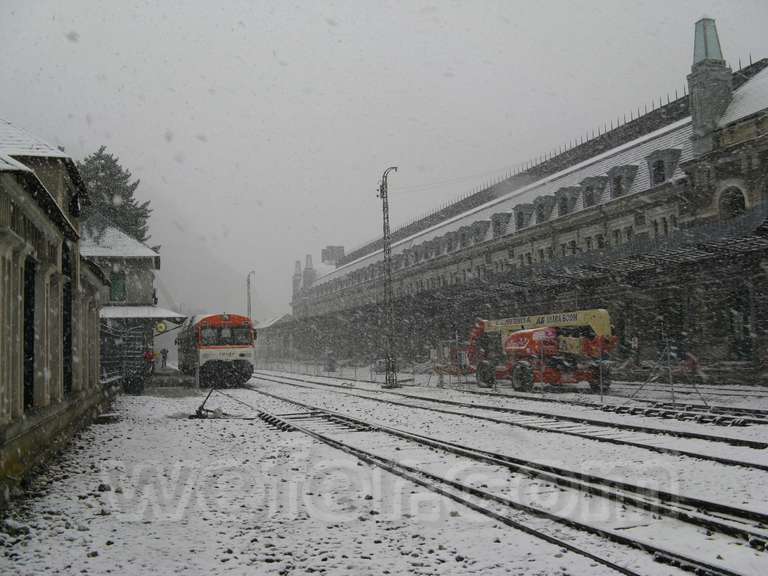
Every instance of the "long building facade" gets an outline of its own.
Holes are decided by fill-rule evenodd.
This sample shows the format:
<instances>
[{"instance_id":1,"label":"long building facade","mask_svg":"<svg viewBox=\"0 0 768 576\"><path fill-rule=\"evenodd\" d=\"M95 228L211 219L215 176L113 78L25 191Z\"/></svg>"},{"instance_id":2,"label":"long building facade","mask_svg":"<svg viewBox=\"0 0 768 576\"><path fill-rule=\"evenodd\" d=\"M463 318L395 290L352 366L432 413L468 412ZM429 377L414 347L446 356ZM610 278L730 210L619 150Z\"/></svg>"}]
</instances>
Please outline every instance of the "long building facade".
<instances>
[{"instance_id":1,"label":"long building facade","mask_svg":"<svg viewBox=\"0 0 768 576\"><path fill-rule=\"evenodd\" d=\"M99 349L99 326L100 292L108 282L101 269L82 259L79 250L79 227L80 203L86 201L87 193L73 161L67 154L0 119L0 506L7 499L9 490L46 452L79 424L86 413L96 409L106 396L100 382Z\"/></svg>"},{"instance_id":2,"label":"long building facade","mask_svg":"<svg viewBox=\"0 0 768 576\"><path fill-rule=\"evenodd\" d=\"M609 308L620 343L617 355L633 353L652 361L670 341L675 349L693 352L710 366L738 366L760 378L768 366L767 262L768 234L768 58L734 71L726 65L713 19L696 22L693 65L687 79L688 93L531 167L395 232L392 253L400 357L424 356L441 341L464 338L475 319L600 307ZM380 350L384 263L378 240L339 258L334 270L320 275L299 267L294 275L293 322L279 324L285 355L315 356L332 349L338 357L372 357Z\"/></svg>"}]
</instances>

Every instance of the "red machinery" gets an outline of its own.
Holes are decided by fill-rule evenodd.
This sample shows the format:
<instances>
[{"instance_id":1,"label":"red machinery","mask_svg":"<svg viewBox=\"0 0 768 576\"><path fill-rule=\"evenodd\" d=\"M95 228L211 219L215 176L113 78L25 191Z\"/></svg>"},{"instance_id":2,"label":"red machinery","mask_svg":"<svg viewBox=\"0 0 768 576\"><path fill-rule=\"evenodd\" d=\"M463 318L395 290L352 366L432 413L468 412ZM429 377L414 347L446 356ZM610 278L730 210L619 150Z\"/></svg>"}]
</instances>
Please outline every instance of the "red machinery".
<instances>
[{"instance_id":1,"label":"red machinery","mask_svg":"<svg viewBox=\"0 0 768 576\"><path fill-rule=\"evenodd\" d=\"M510 379L515 389L530 390L536 381L552 384L562 384L588 382L593 390L607 390L610 385L610 373L603 361L608 353L615 347L616 339L611 333L610 318L606 310L597 309L546 315L517 317L495 320L478 320L470 333L469 344L470 364L474 367L478 383L483 386L490 386L498 379Z\"/></svg>"}]
</instances>

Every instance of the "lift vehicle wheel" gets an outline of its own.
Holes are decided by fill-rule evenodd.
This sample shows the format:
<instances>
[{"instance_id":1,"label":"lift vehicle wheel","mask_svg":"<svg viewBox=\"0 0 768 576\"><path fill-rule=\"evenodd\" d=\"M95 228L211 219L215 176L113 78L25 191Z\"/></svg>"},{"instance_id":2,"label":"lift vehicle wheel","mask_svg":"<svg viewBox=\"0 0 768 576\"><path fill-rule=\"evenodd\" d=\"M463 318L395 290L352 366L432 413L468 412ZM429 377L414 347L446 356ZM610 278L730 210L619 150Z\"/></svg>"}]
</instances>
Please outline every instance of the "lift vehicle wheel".
<instances>
[{"instance_id":1,"label":"lift vehicle wheel","mask_svg":"<svg viewBox=\"0 0 768 576\"><path fill-rule=\"evenodd\" d=\"M518 363L514 365L512 373L512 382L514 390L527 391L531 391L533 388L533 370L528 364L522 363Z\"/></svg>"},{"instance_id":2,"label":"lift vehicle wheel","mask_svg":"<svg viewBox=\"0 0 768 576\"><path fill-rule=\"evenodd\" d=\"M495 379L495 367L486 362L481 362L478 366L475 374L478 387L487 388L493 387Z\"/></svg>"}]
</instances>

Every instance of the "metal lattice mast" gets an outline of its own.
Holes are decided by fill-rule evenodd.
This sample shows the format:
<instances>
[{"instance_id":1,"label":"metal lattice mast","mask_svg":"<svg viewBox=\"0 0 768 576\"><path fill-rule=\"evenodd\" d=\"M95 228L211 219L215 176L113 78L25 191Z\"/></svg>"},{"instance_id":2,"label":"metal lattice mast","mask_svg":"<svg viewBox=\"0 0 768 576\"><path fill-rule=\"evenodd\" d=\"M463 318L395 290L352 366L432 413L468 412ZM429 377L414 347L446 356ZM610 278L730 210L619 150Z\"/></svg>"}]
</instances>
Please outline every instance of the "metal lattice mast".
<instances>
[{"instance_id":1,"label":"metal lattice mast","mask_svg":"<svg viewBox=\"0 0 768 576\"><path fill-rule=\"evenodd\" d=\"M397 171L397 167L392 166L386 169L383 173L378 196L382 199L383 219L383 245L384 267L384 290L385 340L385 360L386 366L384 388L398 388L396 359L394 351L394 340L395 334L391 264L391 244L387 187L388 174L392 171Z\"/></svg>"}]
</instances>

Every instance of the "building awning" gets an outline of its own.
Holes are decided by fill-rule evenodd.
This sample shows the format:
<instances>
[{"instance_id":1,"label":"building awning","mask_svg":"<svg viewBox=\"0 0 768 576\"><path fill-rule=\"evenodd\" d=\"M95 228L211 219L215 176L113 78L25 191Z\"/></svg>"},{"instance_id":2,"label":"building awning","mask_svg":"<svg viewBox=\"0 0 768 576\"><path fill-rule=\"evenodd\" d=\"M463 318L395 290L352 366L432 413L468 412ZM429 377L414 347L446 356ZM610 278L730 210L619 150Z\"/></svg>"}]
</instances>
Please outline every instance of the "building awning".
<instances>
[{"instance_id":1,"label":"building awning","mask_svg":"<svg viewBox=\"0 0 768 576\"><path fill-rule=\"evenodd\" d=\"M159 319L182 320L187 317L171 310L154 306L103 306L100 311L100 317L103 319Z\"/></svg>"}]
</instances>

